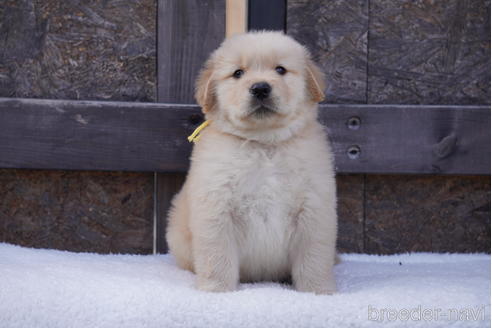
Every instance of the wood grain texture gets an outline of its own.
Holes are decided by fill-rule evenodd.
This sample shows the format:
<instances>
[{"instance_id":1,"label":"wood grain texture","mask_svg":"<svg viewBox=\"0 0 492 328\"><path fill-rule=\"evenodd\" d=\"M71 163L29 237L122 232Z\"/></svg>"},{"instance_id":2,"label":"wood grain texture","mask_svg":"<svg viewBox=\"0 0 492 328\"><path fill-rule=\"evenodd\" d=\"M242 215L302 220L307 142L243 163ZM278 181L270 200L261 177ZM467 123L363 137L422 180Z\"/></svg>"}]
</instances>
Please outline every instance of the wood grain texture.
<instances>
[{"instance_id":1,"label":"wood grain texture","mask_svg":"<svg viewBox=\"0 0 492 328\"><path fill-rule=\"evenodd\" d=\"M385 173L490 174L490 106L427 106L393 105L322 105L319 119L327 126L335 155L337 172L350 173ZM351 117L361 120L359 125L351 126ZM354 156L350 154L352 147L355 151Z\"/></svg>"},{"instance_id":2,"label":"wood grain texture","mask_svg":"<svg viewBox=\"0 0 492 328\"><path fill-rule=\"evenodd\" d=\"M212 51L216 49L225 37L225 1L177 0L158 0L158 101L172 103L194 103L195 80L202 66ZM155 221L156 252L163 253L167 251L167 245L165 239L165 233L167 222L167 215L170 203L175 193L179 191L185 178L183 173L166 174L158 173L155 180L156 188L156 206ZM185 149L186 157L180 160L181 164L177 170L181 171L185 170L188 166L188 157L190 146L186 144ZM176 140L175 149L184 142L185 138L191 131L181 135ZM168 161L166 156L162 161ZM199 123L199 119L193 121Z\"/></svg>"},{"instance_id":3,"label":"wood grain texture","mask_svg":"<svg viewBox=\"0 0 492 328\"><path fill-rule=\"evenodd\" d=\"M490 253L490 176L475 177L449 176L391 176L368 175L366 189L365 253L385 254L407 252L485 252Z\"/></svg>"},{"instance_id":4,"label":"wood grain texture","mask_svg":"<svg viewBox=\"0 0 492 328\"><path fill-rule=\"evenodd\" d=\"M197 106L185 105L168 105L151 103L78 101L22 99L5 98L0 100L0 154L0 167L21 168L146 171L186 171L191 147L185 136L195 127L188 120L191 114L199 113Z\"/></svg>"},{"instance_id":5,"label":"wood grain texture","mask_svg":"<svg viewBox=\"0 0 492 328\"><path fill-rule=\"evenodd\" d=\"M212 51L216 49L225 37L225 1L177 0L158 0L158 7L158 101L174 103L194 103L194 83L200 69Z\"/></svg>"},{"instance_id":6,"label":"wood grain texture","mask_svg":"<svg viewBox=\"0 0 492 328\"><path fill-rule=\"evenodd\" d=\"M0 168L23 168L152 171L187 171L191 146L186 138L201 121L199 108L195 105L80 101L66 101L0 98ZM320 120L327 128L334 152L337 172L342 173L426 173L449 174L490 174L490 106L336 105L322 105L320 109ZM352 126L351 118L357 118L361 121L357 127ZM359 151L355 155L350 153L350 149L355 147Z\"/></svg>"},{"instance_id":7,"label":"wood grain texture","mask_svg":"<svg viewBox=\"0 0 492 328\"><path fill-rule=\"evenodd\" d=\"M146 173L63 171L43 171L3 169L0 172L0 241L31 247L49 248L82 252L117 253L136 253L147 254L152 251L152 176Z\"/></svg>"},{"instance_id":8,"label":"wood grain texture","mask_svg":"<svg viewBox=\"0 0 492 328\"><path fill-rule=\"evenodd\" d=\"M66 99L144 101L155 101L155 61L156 57L155 40L155 0L120 1L114 0L103 1L23 0L17 1L3 0L0 6L0 97L24 97Z\"/></svg>"},{"instance_id":9,"label":"wood grain texture","mask_svg":"<svg viewBox=\"0 0 492 328\"><path fill-rule=\"evenodd\" d=\"M247 31L248 7L248 0L226 0L226 37L229 37L235 34L243 33Z\"/></svg>"},{"instance_id":10,"label":"wood grain texture","mask_svg":"<svg viewBox=\"0 0 492 328\"><path fill-rule=\"evenodd\" d=\"M370 13L368 67L368 103L425 104L490 104L490 1L448 0L444 1L408 0L401 1L383 0L370 0Z\"/></svg>"},{"instance_id":11,"label":"wood grain texture","mask_svg":"<svg viewBox=\"0 0 492 328\"><path fill-rule=\"evenodd\" d=\"M325 91L327 103L366 103L367 61L368 6L368 0L334 1L310 0L288 0L287 21L287 33L309 49L315 61L319 63L326 75L327 87Z\"/></svg>"}]
</instances>

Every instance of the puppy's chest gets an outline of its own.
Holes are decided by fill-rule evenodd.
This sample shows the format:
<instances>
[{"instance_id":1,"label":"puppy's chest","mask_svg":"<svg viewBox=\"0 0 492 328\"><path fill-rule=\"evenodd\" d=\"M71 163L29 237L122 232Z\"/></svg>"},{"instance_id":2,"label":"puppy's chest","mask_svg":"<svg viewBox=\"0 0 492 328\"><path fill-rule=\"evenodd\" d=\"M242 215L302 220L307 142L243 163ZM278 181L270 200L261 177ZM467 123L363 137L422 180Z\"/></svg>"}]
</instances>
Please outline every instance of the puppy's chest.
<instances>
[{"instance_id":1,"label":"puppy's chest","mask_svg":"<svg viewBox=\"0 0 492 328\"><path fill-rule=\"evenodd\" d=\"M231 172L231 189L230 202L232 206L234 223L244 230L245 228L251 232L256 230L260 232L283 231L291 225L302 201L301 183L302 179L298 173L282 152L277 152L273 150L259 151L245 154L242 158L238 156L238 164L232 166L237 168Z\"/></svg>"}]
</instances>

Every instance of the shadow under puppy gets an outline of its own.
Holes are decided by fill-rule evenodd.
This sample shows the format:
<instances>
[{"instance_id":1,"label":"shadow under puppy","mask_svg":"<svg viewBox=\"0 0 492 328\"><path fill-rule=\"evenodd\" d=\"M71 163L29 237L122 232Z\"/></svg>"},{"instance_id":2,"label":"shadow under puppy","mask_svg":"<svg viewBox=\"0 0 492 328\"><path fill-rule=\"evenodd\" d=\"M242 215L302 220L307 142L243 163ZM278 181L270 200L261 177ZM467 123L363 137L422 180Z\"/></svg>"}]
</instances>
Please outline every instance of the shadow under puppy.
<instances>
[{"instance_id":1,"label":"shadow under puppy","mask_svg":"<svg viewBox=\"0 0 492 328\"><path fill-rule=\"evenodd\" d=\"M203 291L233 291L240 281L278 281L291 279L297 291L331 294L337 290L333 273L337 227L335 178L331 151L323 127L317 120L317 103L323 100L324 81L321 72L313 63L307 50L291 38L281 33L263 31L243 34L229 38L209 57L197 81L196 98L210 124L200 135L200 139L194 146L191 158L191 166L182 190L174 197L169 216L167 242L180 267L195 272L197 276L196 286Z\"/></svg>"}]
</instances>

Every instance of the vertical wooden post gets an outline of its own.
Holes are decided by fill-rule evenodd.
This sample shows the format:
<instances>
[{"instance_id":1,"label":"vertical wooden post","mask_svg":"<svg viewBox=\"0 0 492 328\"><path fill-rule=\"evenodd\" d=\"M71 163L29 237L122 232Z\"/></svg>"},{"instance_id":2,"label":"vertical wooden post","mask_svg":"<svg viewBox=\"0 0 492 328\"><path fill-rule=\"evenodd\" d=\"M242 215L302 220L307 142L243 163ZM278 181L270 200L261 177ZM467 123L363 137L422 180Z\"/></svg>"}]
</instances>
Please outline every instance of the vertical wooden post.
<instances>
[{"instance_id":1,"label":"vertical wooden post","mask_svg":"<svg viewBox=\"0 0 492 328\"><path fill-rule=\"evenodd\" d=\"M177 103L194 103L194 88L195 80L201 66L205 61L210 53L222 42L225 34L225 2L214 0L158 0L157 47L157 67L158 79L157 96L158 102ZM167 252L165 237L168 210L173 196L180 189L185 177L184 173L155 173L154 212L154 252L161 253ZM186 134L182 138L186 140Z\"/></svg>"},{"instance_id":2,"label":"vertical wooden post","mask_svg":"<svg viewBox=\"0 0 492 328\"><path fill-rule=\"evenodd\" d=\"M247 31L248 9L247 11L248 4L248 0L226 0L226 37L229 37L235 34L243 33Z\"/></svg>"}]
</instances>

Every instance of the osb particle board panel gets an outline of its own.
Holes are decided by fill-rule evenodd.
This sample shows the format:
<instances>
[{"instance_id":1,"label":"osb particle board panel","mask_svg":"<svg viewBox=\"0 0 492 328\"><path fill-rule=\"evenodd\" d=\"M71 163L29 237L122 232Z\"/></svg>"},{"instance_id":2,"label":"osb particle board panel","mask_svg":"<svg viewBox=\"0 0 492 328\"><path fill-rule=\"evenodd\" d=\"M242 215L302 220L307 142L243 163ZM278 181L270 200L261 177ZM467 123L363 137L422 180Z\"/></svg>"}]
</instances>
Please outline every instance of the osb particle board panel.
<instances>
[{"instance_id":1,"label":"osb particle board panel","mask_svg":"<svg viewBox=\"0 0 492 328\"><path fill-rule=\"evenodd\" d=\"M362 253L364 250L364 206L363 202L364 188L364 175L338 175L336 179L338 203L337 205L338 219L338 229L337 250L342 253Z\"/></svg>"},{"instance_id":2,"label":"osb particle board panel","mask_svg":"<svg viewBox=\"0 0 492 328\"><path fill-rule=\"evenodd\" d=\"M152 200L153 188L151 175L138 173L63 171L0 170L0 241L34 247L51 248L74 251L110 253L150 253L152 249Z\"/></svg>"},{"instance_id":3,"label":"osb particle board panel","mask_svg":"<svg viewBox=\"0 0 492 328\"><path fill-rule=\"evenodd\" d=\"M0 97L11 97L137 101L154 101L156 92L156 0L97 1L29 0L16 1L4 0L0 6ZM0 240L22 245L82 251L137 253L148 253L152 251L152 212L153 174L142 174L91 172L0 170Z\"/></svg>"},{"instance_id":4,"label":"osb particle board panel","mask_svg":"<svg viewBox=\"0 0 492 328\"><path fill-rule=\"evenodd\" d=\"M19 1L5 0L0 7L0 97L17 97L100 100L155 101L155 90L156 34L155 30L156 4L154 0L117 1L113 0L103 1L25 0Z\"/></svg>"},{"instance_id":5,"label":"osb particle board panel","mask_svg":"<svg viewBox=\"0 0 492 328\"><path fill-rule=\"evenodd\" d=\"M433 1L420 0L416 1L370 0L369 10L368 91L368 103L426 104L490 104L490 1L439 0Z\"/></svg>"},{"instance_id":6,"label":"osb particle board panel","mask_svg":"<svg viewBox=\"0 0 492 328\"><path fill-rule=\"evenodd\" d=\"M289 0L287 11L287 33L303 44L311 51L313 58L321 67L326 74L327 87L326 92L326 103L366 103L367 59L368 4L368 0L334 1Z\"/></svg>"},{"instance_id":7,"label":"osb particle board panel","mask_svg":"<svg viewBox=\"0 0 492 328\"><path fill-rule=\"evenodd\" d=\"M457 176L451 177L437 176L388 176L368 175L365 194L366 202L365 235L365 251L369 253L380 253L384 254L404 252L490 252L490 177Z\"/></svg>"}]
</instances>

